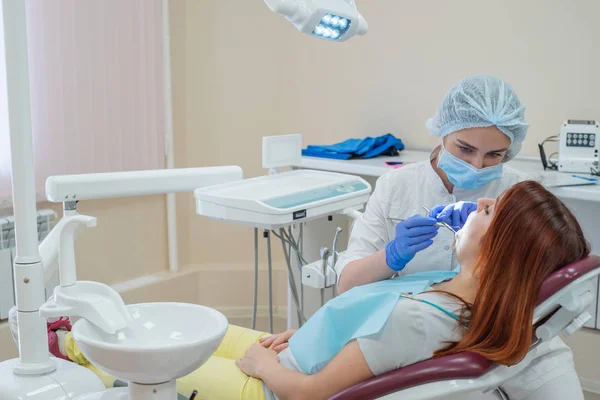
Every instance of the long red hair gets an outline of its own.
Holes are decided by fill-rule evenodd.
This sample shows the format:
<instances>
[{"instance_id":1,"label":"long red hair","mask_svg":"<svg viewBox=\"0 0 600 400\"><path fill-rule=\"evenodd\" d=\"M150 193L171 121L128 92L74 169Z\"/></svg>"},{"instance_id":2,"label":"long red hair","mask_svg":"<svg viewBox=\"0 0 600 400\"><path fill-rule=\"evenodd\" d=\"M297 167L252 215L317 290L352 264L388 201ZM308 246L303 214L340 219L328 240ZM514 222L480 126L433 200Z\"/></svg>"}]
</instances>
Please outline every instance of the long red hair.
<instances>
[{"instance_id":1,"label":"long red hair","mask_svg":"<svg viewBox=\"0 0 600 400\"><path fill-rule=\"evenodd\" d=\"M541 185L533 181L524 181L510 188L500 197L495 207L495 214L487 233L483 236L481 251L474 270L479 273L479 285L473 304L465 308L462 318L468 320L468 327L462 340L434 353L435 357L466 351L477 353L500 364L513 365L525 357L531 344L534 327L532 323L535 305L543 280L561 267L583 258L589 254L589 246L575 217L564 204Z\"/></svg>"}]
</instances>

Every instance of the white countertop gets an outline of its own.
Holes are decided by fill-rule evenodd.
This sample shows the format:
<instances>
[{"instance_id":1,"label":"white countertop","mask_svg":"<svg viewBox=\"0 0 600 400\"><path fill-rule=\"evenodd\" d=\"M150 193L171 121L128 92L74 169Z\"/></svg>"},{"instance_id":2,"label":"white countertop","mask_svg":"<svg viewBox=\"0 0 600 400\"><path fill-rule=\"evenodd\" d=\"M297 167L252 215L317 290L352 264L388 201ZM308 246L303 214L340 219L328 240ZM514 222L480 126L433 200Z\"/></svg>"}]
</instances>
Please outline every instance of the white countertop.
<instances>
[{"instance_id":1,"label":"white countertop","mask_svg":"<svg viewBox=\"0 0 600 400\"><path fill-rule=\"evenodd\" d=\"M386 157L379 157L368 159L339 160L313 157L302 157L301 162L297 165L291 167L337 172L363 176L379 177L392 169L383 164L386 161L401 161L407 163L419 162L428 159L430 151L408 150L402 150L400 156ZM572 186L554 187L548 189L560 198L600 202L600 184ZM529 174L533 179L540 180L541 176L546 176L552 174L561 174L561 172L553 171L544 171L539 159L535 160L518 158L506 164Z\"/></svg>"}]
</instances>

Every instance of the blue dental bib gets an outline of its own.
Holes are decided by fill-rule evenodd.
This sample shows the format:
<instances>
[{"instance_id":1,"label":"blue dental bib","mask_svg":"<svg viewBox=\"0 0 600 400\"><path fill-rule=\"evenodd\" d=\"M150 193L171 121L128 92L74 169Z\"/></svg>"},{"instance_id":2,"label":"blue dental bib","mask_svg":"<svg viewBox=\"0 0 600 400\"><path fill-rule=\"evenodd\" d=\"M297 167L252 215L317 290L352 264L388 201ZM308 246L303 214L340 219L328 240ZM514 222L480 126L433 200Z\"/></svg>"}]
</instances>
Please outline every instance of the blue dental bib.
<instances>
[{"instance_id":1,"label":"blue dental bib","mask_svg":"<svg viewBox=\"0 0 600 400\"><path fill-rule=\"evenodd\" d=\"M431 271L404 276L356 287L329 301L314 314L289 340L289 346L293 356L300 367L305 373L313 374L319 371L336 356L349 341L378 333L384 326L402 295L415 295L424 291L432 285L453 278L459 273L455 271Z\"/></svg>"}]
</instances>

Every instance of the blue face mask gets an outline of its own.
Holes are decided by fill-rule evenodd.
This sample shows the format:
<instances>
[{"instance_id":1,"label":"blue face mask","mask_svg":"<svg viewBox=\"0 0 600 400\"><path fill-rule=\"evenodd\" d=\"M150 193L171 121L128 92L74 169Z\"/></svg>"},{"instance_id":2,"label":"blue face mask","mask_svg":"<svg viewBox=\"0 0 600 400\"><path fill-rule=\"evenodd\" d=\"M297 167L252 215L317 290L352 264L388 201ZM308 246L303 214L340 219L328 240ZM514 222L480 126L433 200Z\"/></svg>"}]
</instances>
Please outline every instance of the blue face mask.
<instances>
[{"instance_id":1,"label":"blue face mask","mask_svg":"<svg viewBox=\"0 0 600 400\"><path fill-rule=\"evenodd\" d=\"M465 161L453 155L443 148L438 160L438 167L445 172L450 182L457 187L468 190L473 190L478 189L493 181L501 178L503 174L503 167L502 163L494 166L478 169Z\"/></svg>"}]
</instances>

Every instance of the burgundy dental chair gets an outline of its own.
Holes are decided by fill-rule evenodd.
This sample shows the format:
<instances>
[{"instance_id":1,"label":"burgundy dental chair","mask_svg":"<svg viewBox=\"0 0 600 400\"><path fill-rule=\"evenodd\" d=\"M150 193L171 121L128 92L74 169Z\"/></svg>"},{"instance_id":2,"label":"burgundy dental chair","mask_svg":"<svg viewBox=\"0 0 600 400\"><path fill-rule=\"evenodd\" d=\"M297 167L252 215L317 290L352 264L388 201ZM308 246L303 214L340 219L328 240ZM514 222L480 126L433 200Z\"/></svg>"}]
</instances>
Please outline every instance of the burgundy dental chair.
<instances>
[{"instance_id":1,"label":"burgundy dental chair","mask_svg":"<svg viewBox=\"0 0 600 400\"><path fill-rule=\"evenodd\" d=\"M594 300L596 288L592 281L600 274L600 256L590 256L562 268L551 275L543 283L534 314L534 323L552 315L547 321L535 330L536 339L524 361L516 365L508 367L497 364L479 355L467 352L423 361L370 379L345 390L332 397L331 400L347 400L396 399L409 400L444 399L453 400L482 399L487 392L498 391L497 399L507 398L499 388L504 381L516 375L526 367L529 360L536 357L536 350L541 343L547 342L562 333L567 337L583 326L591 317L587 310Z\"/></svg>"}]
</instances>

